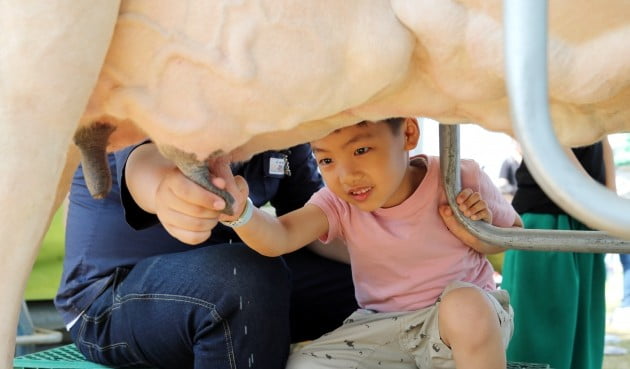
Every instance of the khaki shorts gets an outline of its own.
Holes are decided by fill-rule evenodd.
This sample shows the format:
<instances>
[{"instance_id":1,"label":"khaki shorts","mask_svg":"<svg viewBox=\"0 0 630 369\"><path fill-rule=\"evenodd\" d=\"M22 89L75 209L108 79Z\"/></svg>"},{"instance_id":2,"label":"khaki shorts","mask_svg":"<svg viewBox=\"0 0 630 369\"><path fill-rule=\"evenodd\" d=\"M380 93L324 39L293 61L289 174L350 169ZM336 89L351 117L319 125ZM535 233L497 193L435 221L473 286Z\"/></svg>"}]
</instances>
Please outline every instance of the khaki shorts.
<instances>
[{"instance_id":1,"label":"khaki shorts","mask_svg":"<svg viewBox=\"0 0 630 369\"><path fill-rule=\"evenodd\" d=\"M361 369L376 368L383 369L454 368L451 349L443 343L440 337L438 323L439 298L435 305L414 312L379 313L369 310L360 309L355 312L337 329L304 346L292 354L287 365L287 369L342 368L354 368ZM505 347L506 349L513 332L513 311L510 305L508 291L498 290L485 293L489 298L497 314ZM465 287L478 287L469 283L456 281L448 285L442 295L454 289Z\"/></svg>"}]
</instances>

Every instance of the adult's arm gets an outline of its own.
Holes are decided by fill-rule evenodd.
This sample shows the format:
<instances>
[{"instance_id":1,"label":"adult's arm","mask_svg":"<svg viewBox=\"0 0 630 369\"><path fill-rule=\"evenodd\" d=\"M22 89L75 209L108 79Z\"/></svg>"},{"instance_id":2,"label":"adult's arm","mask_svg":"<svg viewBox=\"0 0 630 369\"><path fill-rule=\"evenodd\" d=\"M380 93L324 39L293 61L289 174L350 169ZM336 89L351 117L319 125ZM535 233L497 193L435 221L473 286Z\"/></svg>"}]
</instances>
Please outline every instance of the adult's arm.
<instances>
[{"instance_id":1,"label":"adult's arm","mask_svg":"<svg viewBox=\"0 0 630 369\"><path fill-rule=\"evenodd\" d=\"M135 200L131 195L128 189L126 182L127 177L125 176L127 161L132 154L139 148L150 143L150 141L146 141L140 144L127 147L118 151L114 152L117 182L120 188L120 200L123 207L126 221L131 227L137 230L141 230L159 223L159 220L155 214L145 211Z\"/></svg>"},{"instance_id":2,"label":"adult's arm","mask_svg":"<svg viewBox=\"0 0 630 369\"><path fill-rule=\"evenodd\" d=\"M120 160L126 161L120 167L121 194L126 211L127 220L133 226L159 221L172 236L185 243L194 245L202 242L209 238L212 230L216 225L219 212L225 205L224 201L217 196L204 189L185 177L173 163L163 157L153 143L147 143L131 149L128 153L121 153Z\"/></svg>"}]
</instances>

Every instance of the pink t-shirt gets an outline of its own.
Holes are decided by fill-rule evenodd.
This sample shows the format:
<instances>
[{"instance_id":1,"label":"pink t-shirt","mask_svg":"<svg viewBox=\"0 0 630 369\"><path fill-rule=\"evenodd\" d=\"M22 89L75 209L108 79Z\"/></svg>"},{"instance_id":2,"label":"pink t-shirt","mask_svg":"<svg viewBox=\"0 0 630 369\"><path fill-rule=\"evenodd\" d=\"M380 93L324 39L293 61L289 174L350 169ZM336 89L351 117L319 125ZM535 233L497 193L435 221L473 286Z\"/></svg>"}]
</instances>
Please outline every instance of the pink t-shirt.
<instances>
[{"instance_id":1,"label":"pink t-shirt","mask_svg":"<svg viewBox=\"0 0 630 369\"><path fill-rule=\"evenodd\" d=\"M324 210L329 222L329 232L321 237L322 242L329 242L336 238L344 239L349 249L357 300L361 307L382 312L407 311L420 309L434 304L448 283L455 280L470 282L486 290L495 290L492 266L484 256L461 242L445 226L438 212L438 205L448 203L440 179L439 158L421 155L411 159L414 164L427 166L426 176L412 195L401 204L391 208L382 208L372 212L365 212L341 200L327 188L322 188L308 201ZM518 215L475 161L461 160L462 187L479 191L493 213L493 225L501 227L511 227Z\"/></svg>"}]
</instances>

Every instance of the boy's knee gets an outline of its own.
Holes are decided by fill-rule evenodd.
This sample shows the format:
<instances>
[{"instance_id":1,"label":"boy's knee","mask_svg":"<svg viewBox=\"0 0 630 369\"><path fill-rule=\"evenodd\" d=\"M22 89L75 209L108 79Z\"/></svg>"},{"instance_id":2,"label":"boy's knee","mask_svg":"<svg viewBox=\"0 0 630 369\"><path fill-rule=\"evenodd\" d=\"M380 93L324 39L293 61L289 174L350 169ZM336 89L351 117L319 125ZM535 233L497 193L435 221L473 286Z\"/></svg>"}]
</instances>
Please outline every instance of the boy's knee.
<instances>
[{"instance_id":1,"label":"boy's knee","mask_svg":"<svg viewBox=\"0 0 630 369\"><path fill-rule=\"evenodd\" d=\"M447 344L454 338L463 337L471 343L478 341L482 342L495 331L498 331L498 317L490 301L484 292L474 287L465 287L452 290L442 297L439 307L439 320L440 334Z\"/></svg>"}]
</instances>

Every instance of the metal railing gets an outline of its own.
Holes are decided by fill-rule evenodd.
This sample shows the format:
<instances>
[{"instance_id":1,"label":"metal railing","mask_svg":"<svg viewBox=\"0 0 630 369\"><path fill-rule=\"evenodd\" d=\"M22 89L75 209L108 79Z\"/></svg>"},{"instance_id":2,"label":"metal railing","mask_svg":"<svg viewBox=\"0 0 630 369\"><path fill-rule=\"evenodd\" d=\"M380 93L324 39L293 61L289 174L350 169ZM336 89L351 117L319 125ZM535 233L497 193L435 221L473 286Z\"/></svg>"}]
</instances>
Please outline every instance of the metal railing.
<instances>
[{"instance_id":1,"label":"metal railing","mask_svg":"<svg viewBox=\"0 0 630 369\"><path fill-rule=\"evenodd\" d=\"M457 207L455 197L461 190L459 143L459 125L443 125L439 126L440 154L440 161L442 180L448 201L457 219L471 234L488 243L512 249L543 251L557 251L603 253L630 253L630 241L619 239L600 231L582 231L542 230L511 228L499 228L482 221L472 221L461 213Z\"/></svg>"}]
</instances>

